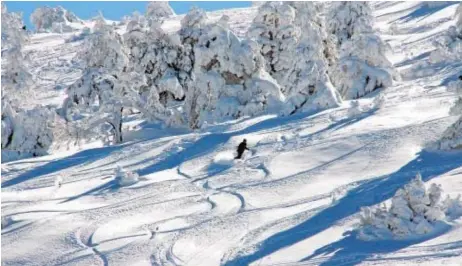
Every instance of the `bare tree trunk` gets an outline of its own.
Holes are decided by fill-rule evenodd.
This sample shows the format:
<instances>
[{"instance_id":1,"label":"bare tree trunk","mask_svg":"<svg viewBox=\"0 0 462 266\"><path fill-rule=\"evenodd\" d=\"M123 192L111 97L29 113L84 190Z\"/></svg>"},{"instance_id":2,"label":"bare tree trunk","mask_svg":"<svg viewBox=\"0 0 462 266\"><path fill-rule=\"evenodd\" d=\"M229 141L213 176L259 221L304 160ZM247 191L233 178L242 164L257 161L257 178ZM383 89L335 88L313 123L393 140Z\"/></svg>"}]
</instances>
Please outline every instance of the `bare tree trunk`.
<instances>
[{"instance_id":1,"label":"bare tree trunk","mask_svg":"<svg viewBox=\"0 0 462 266\"><path fill-rule=\"evenodd\" d=\"M115 143L120 143L123 141L122 132L122 115L123 107L121 107L120 110L120 112L118 112L113 120L114 121L108 121L108 123L112 126L114 133L114 139Z\"/></svg>"}]
</instances>

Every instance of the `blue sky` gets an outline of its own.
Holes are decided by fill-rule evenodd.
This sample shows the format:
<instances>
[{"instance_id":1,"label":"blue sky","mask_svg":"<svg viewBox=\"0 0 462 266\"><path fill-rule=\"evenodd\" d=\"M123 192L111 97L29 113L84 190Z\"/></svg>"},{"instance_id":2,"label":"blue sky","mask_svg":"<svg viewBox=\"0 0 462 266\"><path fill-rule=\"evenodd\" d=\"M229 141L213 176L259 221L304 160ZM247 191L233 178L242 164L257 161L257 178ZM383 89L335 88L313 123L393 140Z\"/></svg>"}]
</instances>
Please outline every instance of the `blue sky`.
<instances>
[{"instance_id":1,"label":"blue sky","mask_svg":"<svg viewBox=\"0 0 462 266\"><path fill-rule=\"evenodd\" d=\"M88 2L66 1L29 1L25 2L15 1L7 1L5 3L9 11L18 12L23 12L23 20L28 27L32 29L33 27L29 19L32 12L38 7L45 6L55 7L60 5L73 12L79 17L83 19L87 19L97 15L98 11L102 11L105 17L112 20L118 20L125 15L128 15L135 11L138 11L144 14L147 3L146 1L140 2L130 1L116 2L106 2L100 1ZM177 14L184 14L189 10L191 6L197 6L206 10L209 11L232 8L245 7L251 6L251 1L193 1L189 2L181 1L170 1L171 6Z\"/></svg>"}]
</instances>

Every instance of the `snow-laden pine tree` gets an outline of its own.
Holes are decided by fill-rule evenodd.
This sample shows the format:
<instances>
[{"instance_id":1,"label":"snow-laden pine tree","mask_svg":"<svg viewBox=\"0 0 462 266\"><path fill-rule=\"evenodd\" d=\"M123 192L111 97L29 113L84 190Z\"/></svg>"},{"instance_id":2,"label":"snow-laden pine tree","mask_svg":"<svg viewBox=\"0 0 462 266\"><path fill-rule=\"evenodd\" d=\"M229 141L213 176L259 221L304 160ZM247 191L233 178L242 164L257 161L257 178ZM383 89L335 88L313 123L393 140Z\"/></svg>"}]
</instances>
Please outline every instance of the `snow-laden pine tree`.
<instances>
[{"instance_id":1,"label":"snow-laden pine tree","mask_svg":"<svg viewBox=\"0 0 462 266\"><path fill-rule=\"evenodd\" d=\"M300 34L298 44L294 51L292 67L285 77L281 82L281 86L285 89L285 94L288 98L288 102L286 105L285 113L293 113L303 106L303 110L316 110L338 106L341 101L340 96L332 84L328 75L329 61L328 53L332 51L328 44L328 35L322 22L320 15L322 6L315 2L288 2L296 11L295 24L300 29Z\"/></svg>"},{"instance_id":2,"label":"snow-laden pine tree","mask_svg":"<svg viewBox=\"0 0 462 266\"><path fill-rule=\"evenodd\" d=\"M81 78L79 79L68 88L68 96L63 105L63 114L68 121L78 120L81 130L86 133L92 132L99 134L105 131L105 124L109 125L110 130L114 136L114 142L122 142L122 115L125 107L132 108L136 108L139 102L139 96L137 90L145 84L145 77L143 75L128 71L128 56L121 36L115 32L113 28L105 23L104 19L102 18L96 22L93 35L89 36L78 56L84 63L85 69Z\"/></svg>"},{"instance_id":3,"label":"snow-laden pine tree","mask_svg":"<svg viewBox=\"0 0 462 266\"><path fill-rule=\"evenodd\" d=\"M183 23L187 27L182 29L184 45L191 46L192 51L186 50L187 55L193 54L192 86L188 88L185 100L185 114L191 128L200 128L205 121L211 122L227 117L252 116L273 108L283 101L283 97L277 84L264 69L263 62L256 43L247 39L241 40L230 30L228 23L229 17L224 16L216 23L207 23L203 20L194 19L199 12L192 10L190 18L185 16L185 21L197 21L201 23Z\"/></svg>"},{"instance_id":4,"label":"snow-laden pine tree","mask_svg":"<svg viewBox=\"0 0 462 266\"><path fill-rule=\"evenodd\" d=\"M373 29L374 22L371 9L368 2L357 2L346 1L342 2L332 2L326 18L327 22L328 32L334 36L336 40L339 53L339 60L334 68L330 73L333 83L344 99L355 99L363 96L377 89L392 86L393 80L398 78L392 64L387 57L387 53L389 50L389 45L384 42Z\"/></svg>"},{"instance_id":5,"label":"snow-laden pine tree","mask_svg":"<svg viewBox=\"0 0 462 266\"><path fill-rule=\"evenodd\" d=\"M368 2L360 1L355 2L349 1L340 1L338 2L332 2L326 16L327 28L328 32L336 37L337 44L339 47L345 42L350 40L354 35L361 34L365 32L372 32L372 24L374 19L372 15L372 10Z\"/></svg>"},{"instance_id":6,"label":"snow-laden pine tree","mask_svg":"<svg viewBox=\"0 0 462 266\"><path fill-rule=\"evenodd\" d=\"M2 56L1 67L2 67L1 76L2 97L8 96L10 102L19 100L23 101L28 98L25 96L31 97L33 92L30 87L33 85L33 79L32 75L28 70L26 65L27 59L23 53L23 47L29 39L26 31L22 30L23 24L21 14L7 11L6 5L2 2L1 42ZM19 106L19 103L14 103L15 106Z\"/></svg>"},{"instance_id":7,"label":"snow-laden pine tree","mask_svg":"<svg viewBox=\"0 0 462 266\"><path fill-rule=\"evenodd\" d=\"M83 21L74 14L74 13L67 10L60 6L54 8L46 6L44 7L40 7L34 10L30 17L31 22L33 23L37 32L57 32L55 33L71 32L82 27L84 25Z\"/></svg>"},{"instance_id":8,"label":"snow-laden pine tree","mask_svg":"<svg viewBox=\"0 0 462 266\"><path fill-rule=\"evenodd\" d=\"M171 16L175 15L175 13L167 1L150 1L147 6L146 11L146 18L150 26L152 22L156 22L161 24L163 21Z\"/></svg>"},{"instance_id":9,"label":"snow-laden pine tree","mask_svg":"<svg viewBox=\"0 0 462 266\"><path fill-rule=\"evenodd\" d=\"M147 30L143 28L135 21L130 21L127 26L127 30L124 36L126 46L128 47L130 66L128 71L143 73L146 79L146 86L142 86L139 91L141 98L141 107L143 112L149 120L159 120L171 124L181 124L180 117L177 110L169 107L180 101L184 100L185 94L184 88L190 77L190 69L184 71L184 65L190 65L189 58L183 55L183 47L180 42L177 34L170 35L163 31L160 24L154 21ZM188 63L182 63L185 59Z\"/></svg>"},{"instance_id":10,"label":"snow-laden pine tree","mask_svg":"<svg viewBox=\"0 0 462 266\"><path fill-rule=\"evenodd\" d=\"M313 110L337 106L340 101L340 97L331 83L328 74L328 63L325 53L325 42L327 34L322 26L320 15L320 7L317 3L307 2L267 2L259 8L258 13L251 26L248 33L249 37L255 39L260 46L260 51L266 61L266 69L281 86L284 95L288 98L287 103L283 111L284 114L291 114L302 108L304 110Z\"/></svg>"},{"instance_id":11,"label":"snow-laden pine tree","mask_svg":"<svg viewBox=\"0 0 462 266\"><path fill-rule=\"evenodd\" d=\"M362 208L360 220L359 237L365 240L381 239L388 238L401 238L410 236L414 234L423 234L430 233L434 228L435 223L445 220L447 216L450 218L456 218L453 216L462 214L462 203L459 198L455 199L448 198L442 202L442 187L434 183L427 189L419 173L414 179L396 192L391 201L391 206L388 210L385 205L374 209L367 207Z\"/></svg>"},{"instance_id":12,"label":"snow-laden pine tree","mask_svg":"<svg viewBox=\"0 0 462 266\"><path fill-rule=\"evenodd\" d=\"M267 2L259 7L257 14L250 27L247 34L249 38L255 39L260 46L260 51L265 60L266 65L266 69L280 84L290 70L294 59L294 52L300 39L300 28L295 25L296 10L291 6L283 2Z\"/></svg>"}]
</instances>

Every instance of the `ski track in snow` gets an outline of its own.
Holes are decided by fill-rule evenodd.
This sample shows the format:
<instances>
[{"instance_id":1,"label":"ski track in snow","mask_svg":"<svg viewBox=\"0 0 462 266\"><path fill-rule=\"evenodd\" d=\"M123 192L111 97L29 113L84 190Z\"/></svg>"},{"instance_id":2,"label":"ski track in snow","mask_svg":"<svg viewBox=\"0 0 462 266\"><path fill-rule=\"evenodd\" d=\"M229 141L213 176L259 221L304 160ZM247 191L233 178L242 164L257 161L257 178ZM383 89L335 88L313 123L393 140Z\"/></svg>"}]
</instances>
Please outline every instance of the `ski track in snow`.
<instances>
[{"instance_id":1,"label":"ski track in snow","mask_svg":"<svg viewBox=\"0 0 462 266\"><path fill-rule=\"evenodd\" d=\"M379 265L457 264L462 254L460 218L450 231L409 242L386 243L386 249L378 244L363 243L347 234L357 221L358 207L376 204L389 199L394 192L420 171L426 181L441 182L446 192L453 194L462 192L462 157L458 152L445 154L423 149L427 144L437 139L454 118L447 115L454 96L441 83L462 70L462 65L445 66L435 73L428 70L424 64L433 48L432 38L442 34L451 23L455 3L429 8L418 2L388 2L374 4L378 28L395 53L391 59L402 75L402 81L381 92L386 99L381 109L370 108L372 97L358 100L365 111L355 116L348 116L348 104L312 115L305 114L279 118L270 115L245 119L209 127L201 132L189 133L171 133L144 127L141 132L128 133L124 144L108 147L98 147L2 164L2 217L10 217L15 221L2 229L2 258L4 265L328 265ZM36 34L27 49L34 62L29 66L34 74L40 77L37 103L60 104L64 96L63 88L75 80L80 73L78 63L72 60L81 42L65 42L72 34ZM230 16L231 28L242 37L257 10L251 8L212 12L211 19L216 21L224 12ZM117 165L140 174L140 182L127 187L118 187L114 180L114 171ZM246 137L253 152L246 152L244 160L233 160L235 146ZM170 32L179 28L179 19L172 19L164 23ZM60 188L53 187L56 176L62 176L63 184ZM398 23L398 32L393 35L389 29L390 23Z\"/></svg>"}]
</instances>

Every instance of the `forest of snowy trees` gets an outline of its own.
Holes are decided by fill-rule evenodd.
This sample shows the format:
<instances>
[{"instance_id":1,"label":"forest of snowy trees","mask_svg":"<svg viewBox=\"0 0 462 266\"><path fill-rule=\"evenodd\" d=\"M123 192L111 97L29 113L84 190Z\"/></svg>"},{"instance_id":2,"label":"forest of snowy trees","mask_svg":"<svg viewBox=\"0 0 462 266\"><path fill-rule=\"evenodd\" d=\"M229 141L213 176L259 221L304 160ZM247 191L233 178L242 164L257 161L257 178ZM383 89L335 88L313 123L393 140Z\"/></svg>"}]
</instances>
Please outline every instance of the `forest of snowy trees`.
<instances>
[{"instance_id":1,"label":"forest of snowy trees","mask_svg":"<svg viewBox=\"0 0 462 266\"><path fill-rule=\"evenodd\" d=\"M342 105L343 100L357 99L375 90L391 86L399 76L386 56L390 49L374 29L372 11L368 2L335 2L331 4L316 2L267 2L258 4L258 11L249 28L245 38L240 38L229 28L227 15L216 22L210 22L204 9L192 8L181 21L181 28L176 32L165 32L161 25L166 19L175 15L168 2L150 2L145 15L137 13L124 19L125 32L120 35L113 24L107 23L102 15L96 18L93 29L84 29L83 46L76 59L84 66L80 78L67 88L68 96L57 111L38 106L33 110L22 110L16 98L33 92L33 77L27 70L22 50L29 37L21 29L23 23L19 14L8 12L2 4L2 149L37 155L44 154L58 136L79 141L102 137L114 143L123 142L123 121L128 115L138 114L148 121L170 127L186 127L193 130L224 120L270 113L289 115L302 112L314 112ZM66 32L69 24L82 22L75 15L61 8L39 8L30 17L38 31ZM447 50L461 49L461 12L459 7L459 19L456 27L450 29L450 40ZM457 136L449 132L446 138L457 139L455 143L444 142L441 146L460 147L461 119L454 125ZM460 113L460 101L453 111ZM42 121L47 123L28 123L29 120Z\"/></svg>"}]
</instances>

